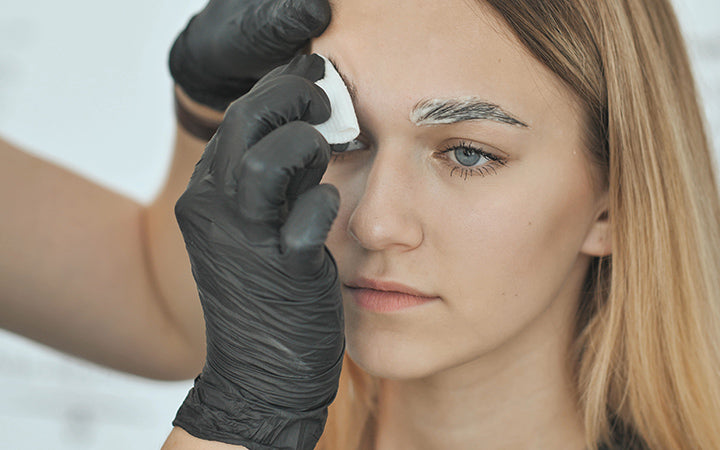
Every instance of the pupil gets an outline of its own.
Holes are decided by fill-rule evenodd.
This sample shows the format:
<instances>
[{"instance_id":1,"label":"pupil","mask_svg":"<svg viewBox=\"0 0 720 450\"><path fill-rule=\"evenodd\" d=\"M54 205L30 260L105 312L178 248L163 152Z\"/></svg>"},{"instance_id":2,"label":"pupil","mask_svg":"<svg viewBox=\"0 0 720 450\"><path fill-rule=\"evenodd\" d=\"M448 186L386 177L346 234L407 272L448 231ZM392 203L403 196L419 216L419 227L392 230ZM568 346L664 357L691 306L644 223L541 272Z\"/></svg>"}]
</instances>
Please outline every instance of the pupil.
<instances>
[{"instance_id":1,"label":"pupil","mask_svg":"<svg viewBox=\"0 0 720 450\"><path fill-rule=\"evenodd\" d=\"M480 159L480 155L475 152L475 150L468 148L457 148L454 152L456 158L459 163L466 166L471 166L477 163Z\"/></svg>"}]
</instances>

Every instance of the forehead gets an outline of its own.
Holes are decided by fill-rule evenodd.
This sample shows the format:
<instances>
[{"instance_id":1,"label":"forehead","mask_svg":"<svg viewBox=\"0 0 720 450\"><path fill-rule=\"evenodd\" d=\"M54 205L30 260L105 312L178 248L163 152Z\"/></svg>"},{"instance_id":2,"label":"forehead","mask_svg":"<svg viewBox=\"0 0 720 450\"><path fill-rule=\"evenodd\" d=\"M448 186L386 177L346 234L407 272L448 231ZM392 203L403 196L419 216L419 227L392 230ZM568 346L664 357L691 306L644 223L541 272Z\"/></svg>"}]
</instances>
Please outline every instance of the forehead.
<instances>
[{"instance_id":1,"label":"forehead","mask_svg":"<svg viewBox=\"0 0 720 450\"><path fill-rule=\"evenodd\" d=\"M533 125L552 109L562 109L574 100L560 80L527 52L504 22L484 3L473 0L335 0L333 4L333 18L324 35L314 41L312 51L332 57L358 90L359 108L380 108L386 112L394 111L406 117L418 101L429 98L476 96L500 105Z\"/></svg>"}]
</instances>

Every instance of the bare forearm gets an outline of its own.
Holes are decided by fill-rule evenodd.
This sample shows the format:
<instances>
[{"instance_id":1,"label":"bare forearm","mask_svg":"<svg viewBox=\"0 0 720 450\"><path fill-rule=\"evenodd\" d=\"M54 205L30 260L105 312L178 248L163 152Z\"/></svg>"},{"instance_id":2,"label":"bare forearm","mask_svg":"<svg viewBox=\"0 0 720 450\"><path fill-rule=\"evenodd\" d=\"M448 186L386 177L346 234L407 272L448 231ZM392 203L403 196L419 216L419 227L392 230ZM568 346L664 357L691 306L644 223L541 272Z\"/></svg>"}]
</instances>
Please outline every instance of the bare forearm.
<instances>
[{"instance_id":1,"label":"bare forearm","mask_svg":"<svg viewBox=\"0 0 720 450\"><path fill-rule=\"evenodd\" d=\"M184 242L175 218L174 207L177 200L185 190L195 165L202 155L206 142L188 133L183 127L178 125L176 131L175 147L171 167L163 188L155 200L147 207L145 217L146 244L151 268L161 297L165 299L168 312L190 341L197 345L197 351L204 354L204 342L205 338L202 312L191 270ZM181 100L189 112L200 117L207 123L220 122L223 114L192 102L180 92Z\"/></svg>"},{"instance_id":2,"label":"bare forearm","mask_svg":"<svg viewBox=\"0 0 720 450\"><path fill-rule=\"evenodd\" d=\"M215 441L206 441L194 437L181 428L175 427L171 432L161 450L247 450L247 448L242 446L237 446Z\"/></svg>"},{"instance_id":3,"label":"bare forearm","mask_svg":"<svg viewBox=\"0 0 720 450\"><path fill-rule=\"evenodd\" d=\"M3 163L0 167L0 201L4 217L0 224L0 326L60 349L104 365L150 377L167 378L190 378L201 368L203 359L202 343L191 342L168 309L152 272L146 245L144 207L123 196L105 189L57 166L20 151L4 141L0 141L0 152Z\"/></svg>"}]
</instances>

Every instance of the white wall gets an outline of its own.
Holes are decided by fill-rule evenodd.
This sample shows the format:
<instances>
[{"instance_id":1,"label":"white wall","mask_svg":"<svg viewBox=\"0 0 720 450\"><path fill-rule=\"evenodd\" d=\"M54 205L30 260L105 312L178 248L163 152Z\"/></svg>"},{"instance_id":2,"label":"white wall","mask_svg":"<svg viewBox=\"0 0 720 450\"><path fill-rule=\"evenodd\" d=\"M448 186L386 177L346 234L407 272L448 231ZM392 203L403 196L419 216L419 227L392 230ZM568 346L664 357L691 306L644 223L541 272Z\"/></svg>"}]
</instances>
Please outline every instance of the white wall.
<instances>
[{"instance_id":1,"label":"white wall","mask_svg":"<svg viewBox=\"0 0 720 450\"><path fill-rule=\"evenodd\" d=\"M101 183L142 201L150 200L160 185L169 159L173 118L170 80L165 64L170 43L192 12L201 9L204 0L124 0L116 3L92 0L37 0L30 2L4 0L0 12L0 134L37 153ZM0 333L0 449L157 449L170 428L170 423L190 384L153 382L107 370L42 347L11 334ZM720 0L676 0L678 11L688 38L711 131L715 134L715 150L720 150Z\"/></svg>"}]
</instances>

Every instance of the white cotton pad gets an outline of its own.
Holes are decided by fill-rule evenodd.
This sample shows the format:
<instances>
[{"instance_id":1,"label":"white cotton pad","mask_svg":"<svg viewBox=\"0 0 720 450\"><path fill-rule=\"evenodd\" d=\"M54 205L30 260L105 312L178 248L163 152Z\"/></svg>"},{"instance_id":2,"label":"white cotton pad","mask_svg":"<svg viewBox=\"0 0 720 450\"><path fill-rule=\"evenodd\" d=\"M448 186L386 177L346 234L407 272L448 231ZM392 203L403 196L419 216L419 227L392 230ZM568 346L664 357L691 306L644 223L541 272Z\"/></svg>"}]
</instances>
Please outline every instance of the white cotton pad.
<instances>
[{"instance_id":1,"label":"white cotton pad","mask_svg":"<svg viewBox=\"0 0 720 450\"><path fill-rule=\"evenodd\" d=\"M327 95L330 101L331 111L331 117L326 122L314 126L325 138L329 144L342 144L350 142L358 136L360 131L357 119L349 92L341 77L333 65L328 59L321 55L325 63L325 72L324 77L316 82L315 84L322 88Z\"/></svg>"}]
</instances>

